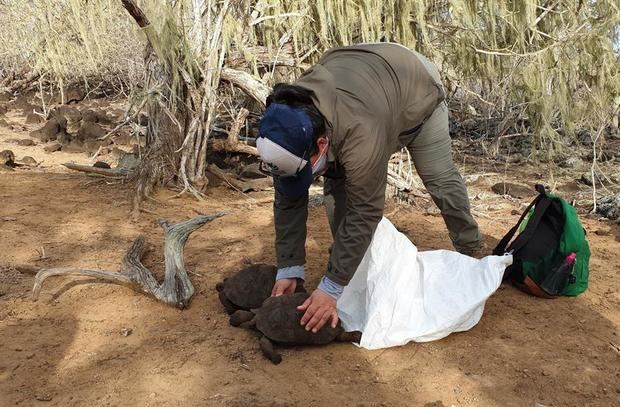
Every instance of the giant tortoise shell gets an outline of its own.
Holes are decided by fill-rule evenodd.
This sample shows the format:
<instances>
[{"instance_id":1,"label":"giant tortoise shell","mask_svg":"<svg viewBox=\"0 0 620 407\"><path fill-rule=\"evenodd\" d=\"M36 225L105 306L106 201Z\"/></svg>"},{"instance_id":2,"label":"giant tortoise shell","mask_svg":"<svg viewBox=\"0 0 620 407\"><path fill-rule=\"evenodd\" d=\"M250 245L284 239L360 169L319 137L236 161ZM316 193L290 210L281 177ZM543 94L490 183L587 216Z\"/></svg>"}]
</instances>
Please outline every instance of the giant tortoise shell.
<instances>
[{"instance_id":1,"label":"giant tortoise shell","mask_svg":"<svg viewBox=\"0 0 620 407\"><path fill-rule=\"evenodd\" d=\"M260 307L265 299L270 297L275 281L277 270L276 266L264 264L254 264L246 267L217 285L216 288L219 292L220 300L230 315L238 309L249 310Z\"/></svg>"},{"instance_id":2,"label":"giant tortoise shell","mask_svg":"<svg viewBox=\"0 0 620 407\"><path fill-rule=\"evenodd\" d=\"M275 364L280 363L282 359L280 354L274 350L273 344L290 345L325 345L335 340L343 342L359 342L361 338L361 332L345 332L340 323L334 329L328 322L317 332L307 331L300 323L303 312L298 311L297 306L302 305L309 296L305 291L292 294L266 298L261 307L250 311L238 310L230 316L230 325L237 326L244 324L259 331L262 335L259 343L263 354Z\"/></svg>"}]
</instances>

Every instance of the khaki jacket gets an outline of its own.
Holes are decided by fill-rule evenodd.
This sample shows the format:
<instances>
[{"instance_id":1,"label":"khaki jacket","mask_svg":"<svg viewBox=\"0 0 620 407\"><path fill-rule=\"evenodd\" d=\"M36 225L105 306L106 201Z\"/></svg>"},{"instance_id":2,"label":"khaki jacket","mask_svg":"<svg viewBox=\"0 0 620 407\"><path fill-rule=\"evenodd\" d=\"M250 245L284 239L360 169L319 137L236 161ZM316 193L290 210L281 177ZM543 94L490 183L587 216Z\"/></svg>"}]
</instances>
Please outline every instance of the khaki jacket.
<instances>
[{"instance_id":1,"label":"khaki jacket","mask_svg":"<svg viewBox=\"0 0 620 407\"><path fill-rule=\"evenodd\" d=\"M331 163L345 179L345 187L347 199L346 213L335 234L326 277L339 284L346 286L355 272L369 245L376 227L383 215L388 161L391 155L412 141L425 121L444 98L442 87L429 74L419 58L410 50L397 44L380 43L350 46L332 49L325 53L318 63L302 74L295 84L313 91L315 104L325 118L331 133L329 157ZM280 194L276 181L276 196L274 204L274 220L276 232L276 248L278 268L304 264L308 196L292 202Z\"/></svg>"}]
</instances>

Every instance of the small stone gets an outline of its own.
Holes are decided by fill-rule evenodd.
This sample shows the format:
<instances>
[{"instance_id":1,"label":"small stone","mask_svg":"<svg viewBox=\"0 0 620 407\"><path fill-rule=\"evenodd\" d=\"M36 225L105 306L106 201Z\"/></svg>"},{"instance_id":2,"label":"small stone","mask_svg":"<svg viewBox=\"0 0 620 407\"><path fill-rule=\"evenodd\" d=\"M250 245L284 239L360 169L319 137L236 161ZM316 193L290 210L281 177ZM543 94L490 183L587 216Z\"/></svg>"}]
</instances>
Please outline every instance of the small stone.
<instances>
[{"instance_id":1,"label":"small stone","mask_svg":"<svg viewBox=\"0 0 620 407\"><path fill-rule=\"evenodd\" d=\"M37 394L36 396L35 394L35 399L39 401L50 401L54 398L49 394Z\"/></svg>"},{"instance_id":2,"label":"small stone","mask_svg":"<svg viewBox=\"0 0 620 407\"><path fill-rule=\"evenodd\" d=\"M491 187L492 191L500 195L508 195L515 198L520 199L526 198L534 196L537 192L533 188L523 185L516 184L512 183L501 182L495 184Z\"/></svg>"},{"instance_id":3,"label":"small stone","mask_svg":"<svg viewBox=\"0 0 620 407\"><path fill-rule=\"evenodd\" d=\"M610 235L610 231L608 230L598 229L594 232L596 235L603 236L608 236Z\"/></svg>"},{"instance_id":4,"label":"small stone","mask_svg":"<svg viewBox=\"0 0 620 407\"><path fill-rule=\"evenodd\" d=\"M39 115L32 112L28 114L27 115L25 121L28 124L34 124L41 123L43 120L43 118Z\"/></svg>"},{"instance_id":5,"label":"small stone","mask_svg":"<svg viewBox=\"0 0 620 407\"><path fill-rule=\"evenodd\" d=\"M123 328L122 330L121 328L120 334L125 337L126 337L132 334L133 330L132 328Z\"/></svg>"},{"instance_id":6,"label":"small stone","mask_svg":"<svg viewBox=\"0 0 620 407\"><path fill-rule=\"evenodd\" d=\"M62 149L62 145L59 143L55 143L57 142L53 143L44 147L44 151L51 153L58 151Z\"/></svg>"},{"instance_id":7,"label":"small stone","mask_svg":"<svg viewBox=\"0 0 620 407\"><path fill-rule=\"evenodd\" d=\"M17 142L18 145L23 146L34 146L35 144L33 140L31 139L19 139Z\"/></svg>"},{"instance_id":8,"label":"small stone","mask_svg":"<svg viewBox=\"0 0 620 407\"><path fill-rule=\"evenodd\" d=\"M593 179L591 173L583 173L580 178L579 181L584 184L590 186L594 185L593 184Z\"/></svg>"},{"instance_id":9,"label":"small stone","mask_svg":"<svg viewBox=\"0 0 620 407\"><path fill-rule=\"evenodd\" d=\"M574 169L579 168L583 166L584 162L580 157L576 156L570 156L564 160L559 163L560 167Z\"/></svg>"}]
</instances>

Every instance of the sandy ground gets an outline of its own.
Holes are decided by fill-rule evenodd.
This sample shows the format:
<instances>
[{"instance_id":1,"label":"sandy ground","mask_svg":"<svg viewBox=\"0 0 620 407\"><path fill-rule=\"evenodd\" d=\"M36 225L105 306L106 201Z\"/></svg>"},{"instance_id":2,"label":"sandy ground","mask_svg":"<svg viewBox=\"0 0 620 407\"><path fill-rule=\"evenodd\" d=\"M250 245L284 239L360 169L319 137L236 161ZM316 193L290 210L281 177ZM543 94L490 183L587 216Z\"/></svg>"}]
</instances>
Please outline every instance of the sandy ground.
<instances>
[{"instance_id":1,"label":"sandy ground","mask_svg":"<svg viewBox=\"0 0 620 407\"><path fill-rule=\"evenodd\" d=\"M252 204L245 196L221 187L211 188L204 203L188 198L172 199L172 191L160 190L138 220L129 220L132 192L129 185L111 184L61 168L58 163L70 160L89 163L85 154L43 153L41 145L20 148L6 139L27 137L28 126L14 130L0 128L0 150L11 148L19 158L27 154L44 163L41 167L0 173L0 263L56 267L63 266L115 270L130 242L142 233L154 247L144 262L161 276L163 237L157 218L175 221L226 208L231 213L194 233L187 244L185 258L197 291L189 310L179 311L125 288L81 279L57 278L46 281L38 303L30 300L33 276L9 270L0 271L0 406L519 406L620 406L620 303L619 280L620 226L592 218L583 218L592 248L590 289L580 297L543 300L527 296L511 286L502 286L488 302L482 320L474 329L431 343L415 343L381 351L366 351L349 344L284 349L282 364L275 366L261 356L253 333L230 327L213 286L247 262L274 262L271 204ZM473 204L486 244L491 248L517 219L521 204L530 200L507 200L488 191L498 176L478 167L479 176L469 167L465 168ZM426 211L390 205L385 213L396 226L410 236L421 250L451 248L443 220L430 209ZM308 287L315 287L325 267L331 240L323 207L311 208L308 243ZM553 183L547 170L533 168L531 177ZM121 335L122 329L131 329L131 335Z\"/></svg>"}]
</instances>

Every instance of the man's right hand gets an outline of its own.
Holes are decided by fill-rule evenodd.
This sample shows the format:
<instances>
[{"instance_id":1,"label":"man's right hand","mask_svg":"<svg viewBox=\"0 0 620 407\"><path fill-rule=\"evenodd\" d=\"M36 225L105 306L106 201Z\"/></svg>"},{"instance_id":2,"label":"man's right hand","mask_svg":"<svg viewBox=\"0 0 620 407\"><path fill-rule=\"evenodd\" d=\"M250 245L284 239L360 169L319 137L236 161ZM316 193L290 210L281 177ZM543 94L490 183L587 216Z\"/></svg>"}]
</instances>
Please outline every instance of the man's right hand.
<instances>
[{"instance_id":1,"label":"man's right hand","mask_svg":"<svg viewBox=\"0 0 620 407\"><path fill-rule=\"evenodd\" d=\"M271 296L278 297L276 296L292 294L296 291L297 279L295 278L285 278L277 281L274 285Z\"/></svg>"}]
</instances>

